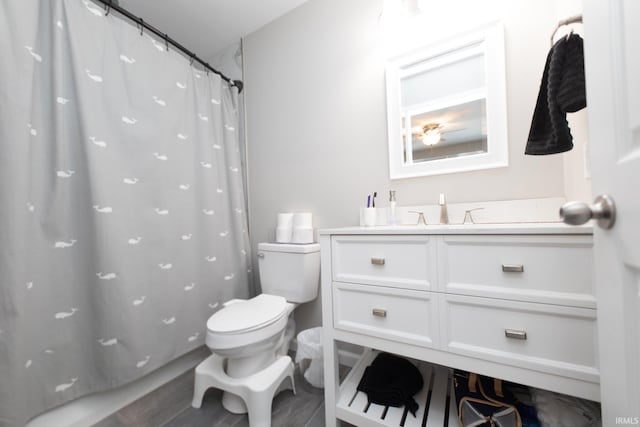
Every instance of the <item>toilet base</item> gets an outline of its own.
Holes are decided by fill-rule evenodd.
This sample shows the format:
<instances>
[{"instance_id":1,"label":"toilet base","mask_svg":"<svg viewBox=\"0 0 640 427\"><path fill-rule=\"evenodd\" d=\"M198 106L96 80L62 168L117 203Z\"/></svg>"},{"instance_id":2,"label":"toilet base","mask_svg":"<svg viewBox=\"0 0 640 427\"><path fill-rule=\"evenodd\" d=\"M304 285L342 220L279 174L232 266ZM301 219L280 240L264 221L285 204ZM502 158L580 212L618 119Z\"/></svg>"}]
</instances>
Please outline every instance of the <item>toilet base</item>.
<instances>
[{"instance_id":1,"label":"toilet base","mask_svg":"<svg viewBox=\"0 0 640 427\"><path fill-rule=\"evenodd\" d=\"M227 391L224 391L222 397L222 404L225 409L230 412L234 414L244 414L248 412L246 405L243 399L239 396Z\"/></svg>"},{"instance_id":2,"label":"toilet base","mask_svg":"<svg viewBox=\"0 0 640 427\"><path fill-rule=\"evenodd\" d=\"M228 376L232 378L244 378L254 374L262 370L273 363L276 359L276 355L271 351L263 351L250 357L232 358L225 359L225 371ZM222 398L222 404L225 409L234 414L244 414L248 412L246 405L242 398L232 393L225 391Z\"/></svg>"}]
</instances>

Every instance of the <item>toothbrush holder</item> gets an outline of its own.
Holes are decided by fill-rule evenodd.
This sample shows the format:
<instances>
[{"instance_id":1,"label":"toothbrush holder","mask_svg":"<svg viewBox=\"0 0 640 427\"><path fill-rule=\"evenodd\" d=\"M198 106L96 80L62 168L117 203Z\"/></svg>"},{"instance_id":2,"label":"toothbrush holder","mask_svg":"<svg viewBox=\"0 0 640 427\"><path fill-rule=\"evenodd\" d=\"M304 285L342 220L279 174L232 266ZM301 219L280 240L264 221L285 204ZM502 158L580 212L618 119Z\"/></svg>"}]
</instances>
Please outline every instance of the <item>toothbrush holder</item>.
<instances>
[{"instance_id":1,"label":"toothbrush holder","mask_svg":"<svg viewBox=\"0 0 640 427\"><path fill-rule=\"evenodd\" d=\"M364 226L366 227L373 226L377 225L377 209L371 207L367 208L360 208L360 226Z\"/></svg>"}]
</instances>

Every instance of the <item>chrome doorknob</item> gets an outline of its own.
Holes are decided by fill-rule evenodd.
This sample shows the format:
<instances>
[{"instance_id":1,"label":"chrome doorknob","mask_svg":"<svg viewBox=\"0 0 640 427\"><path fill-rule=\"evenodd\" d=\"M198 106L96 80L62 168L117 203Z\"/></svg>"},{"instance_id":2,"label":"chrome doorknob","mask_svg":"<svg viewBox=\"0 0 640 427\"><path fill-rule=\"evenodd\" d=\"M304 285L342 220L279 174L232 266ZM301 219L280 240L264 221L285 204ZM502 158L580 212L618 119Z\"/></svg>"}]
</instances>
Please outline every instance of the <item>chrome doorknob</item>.
<instances>
[{"instance_id":1,"label":"chrome doorknob","mask_svg":"<svg viewBox=\"0 0 640 427\"><path fill-rule=\"evenodd\" d=\"M571 225L580 225L585 223L591 219L596 219L598 226L604 229L608 229L612 228L615 222L616 212L615 204L612 198L606 194L596 197L592 206L582 202L573 201L565 203L560 209L559 214L564 223Z\"/></svg>"}]
</instances>

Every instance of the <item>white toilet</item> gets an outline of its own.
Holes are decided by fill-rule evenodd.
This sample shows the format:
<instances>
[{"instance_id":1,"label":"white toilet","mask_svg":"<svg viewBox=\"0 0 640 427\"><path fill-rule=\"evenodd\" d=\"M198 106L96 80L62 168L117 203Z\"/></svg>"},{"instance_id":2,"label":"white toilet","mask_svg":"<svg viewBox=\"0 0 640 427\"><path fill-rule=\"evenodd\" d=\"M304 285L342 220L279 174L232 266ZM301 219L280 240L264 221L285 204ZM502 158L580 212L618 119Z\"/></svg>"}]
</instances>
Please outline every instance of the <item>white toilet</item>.
<instances>
[{"instance_id":1,"label":"white toilet","mask_svg":"<svg viewBox=\"0 0 640 427\"><path fill-rule=\"evenodd\" d=\"M318 243L302 244L259 243L258 248L259 271L263 293L249 300L232 300L225 303L223 308L211 316L207 323L206 345L215 353L210 358L217 356L224 358L224 374L233 379L238 379L250 377L273 365L278 357L286 357L291 339L295 331L295 323L290 316L298 304L314 300L318 294L320 266L320 248ZM232 413L247 413L247 408L244 399L228 391L223 387L217 386L225 391L223 395L223 406ZM269 408L273 396L265 395L264 399L269 399Z\"/></svg>"}]
</instances>

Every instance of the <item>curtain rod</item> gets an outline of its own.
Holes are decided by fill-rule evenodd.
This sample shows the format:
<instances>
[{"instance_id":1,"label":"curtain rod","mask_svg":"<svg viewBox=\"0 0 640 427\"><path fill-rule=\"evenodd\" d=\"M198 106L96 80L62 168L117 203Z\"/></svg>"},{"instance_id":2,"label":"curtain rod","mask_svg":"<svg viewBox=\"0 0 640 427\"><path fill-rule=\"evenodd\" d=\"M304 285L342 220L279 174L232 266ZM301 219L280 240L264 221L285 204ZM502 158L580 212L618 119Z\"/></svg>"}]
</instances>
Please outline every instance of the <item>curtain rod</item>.
<instances>
[{"instance_id":1,"label":"curtain rod","mask_svg":"<svg viewBox=\"0 0 640 427\"><path fill-rule=\"evenodd\" d=\"M153 26L144 21L142 18L136 16L124 8L118 5L116 1L110 0L94 0L104 5L107 15L111 8L137 24L148 30L166 42L168 51L168 44L170 44L189 57L192 62L196 61L201 64L204 68L217 74L224 80L233 86L237 87L239 93L243 90L243 82L240 80L232 80L219 71L210 66L209 64L201 59L194 53L188 50L187 48Z\"/></svg>"}]
</instances>

